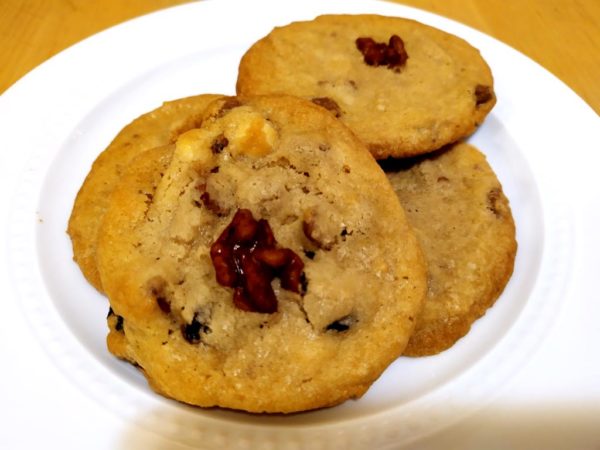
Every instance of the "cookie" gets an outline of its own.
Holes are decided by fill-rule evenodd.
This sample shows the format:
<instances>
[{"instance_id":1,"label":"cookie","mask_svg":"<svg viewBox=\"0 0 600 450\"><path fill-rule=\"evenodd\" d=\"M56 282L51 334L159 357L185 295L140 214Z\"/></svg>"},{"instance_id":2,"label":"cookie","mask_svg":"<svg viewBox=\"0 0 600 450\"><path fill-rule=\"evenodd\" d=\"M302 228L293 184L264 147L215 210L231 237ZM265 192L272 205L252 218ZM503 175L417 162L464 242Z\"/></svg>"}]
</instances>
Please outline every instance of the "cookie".
<instances>
[{"instance_id":1,"label":"cookie","mask_svg":"<svg viewBox=\"0 0 600 450\"><path fill-rule=\"evenodd\" d=\"M85 277L96 289L102 292L102 287L96 265L96 245L98 228L107 206L109 194L114 188L125 168L134 156L145 150L171 142L181 133L196 126L201 111L213 100L220 96L207 94L166 102L158 108L141 116L122 129L107 148L98 156L77 195L69 221L67 230L72 242L74 258Z\"/></svg>"},{"instance_id":2,"label":"cookie","mask_svg":"<svg viewBox=\"0 0 600 450\"><path fill-rule=\"evenodd\" d=\"M419 356L436 354L450 347L468 332L472 323L486 312L501 294L512 273L517 246L515 238L515 227L508 201L496 176L483 154L469 144L460 143L429 157L410 160L390 160L382 163L388 177L398 196L417 235L426 258L429 272L429 288L424 308L404 355Z\"/></svg>"},{"instance_id":3,"label":"cookie","mask_svg":"<svg viewBox=\"0 0 600 450\"><path fill-rule=\"evenodd\" d=\"M430 152L471 134L484 119L495 104L492 73L478 50L460 38L412 20L374 15L324 15L310 21L293 23L276 29L250 47L240 61L236 92L241 95L283 93L305 97L330 110L362 139L376 158L413 156Z\"/></svg>"},{"instance_id":4,"label":"cookie","mask_svg":"<svg viewBox=\"0 0 600 450\"><path fill-rule=\"evenodd\" d=\"M126 357L142 369L151 387L161 394L192 405L225 407L253 412L295 412L334 405L361 396L382 372L405 348L426 295L426 270L420 247L388 179L361 142L341 122L313 103L289 96L219 99L208 107L200 127L180 135L174 146L145 152L134 161L113 194L99 234L98 267L115 316L121 317Z\"/></svg>"}]
</instances>

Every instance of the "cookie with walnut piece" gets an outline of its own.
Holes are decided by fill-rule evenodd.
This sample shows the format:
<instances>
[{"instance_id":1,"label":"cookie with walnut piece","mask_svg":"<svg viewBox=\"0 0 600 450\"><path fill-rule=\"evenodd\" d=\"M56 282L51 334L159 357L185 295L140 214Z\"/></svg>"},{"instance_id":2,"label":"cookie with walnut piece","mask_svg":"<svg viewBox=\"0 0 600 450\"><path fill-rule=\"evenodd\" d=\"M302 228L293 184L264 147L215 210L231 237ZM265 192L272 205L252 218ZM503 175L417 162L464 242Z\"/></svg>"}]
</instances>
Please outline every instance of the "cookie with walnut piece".
<instances>
[{"instance_id":1,"label":"cookie with walnut piece","mask_svg":"<svg viewBox=\"0 0 600 450\"><path fill-rule=\"evenodd\" d=\"M416 158L411 160L389 160L382 163L416 233L426 258L429 271L429 288L424 308L405 353L410 356L424 356L438 353L450 347L459 339L468 333L473 322L483 315L498 299L512 274L517 246L514 223L508 199L504 194L499 180L483 154L474 147L465 143L459 143L427 157Z\"/></svg>"},{"instance_id":2,"label":"cookie with walnut piece","mask_svg":"<svg viewBox=\"0 0 600 450\"><path fill-rule=\"evenodd\" d=\"M99 291L103 291L96 263L96 249L98 229L108 204L108 198L130 161L138 154L153 147L165 145L175 140L179 134L196 126L200 114L209 103L221 96L212 94L204 94L165 102L159 107L138 117L120 131L107 148L97 157L77 195L69 221L67 230L72 242L74 258L86 279Z\"/></svg>"},{"instance_id":3,"label":"cookie with walnut piece","mask_svg":"<svg viewBox=\"0 0 600 450\"><path fill-rule=\"evenodd\" d=\"M310 99L330 110L362 139L376 158L412 156L430 152L471 134L484 119L495 104L492 75L490 69L478 51L464 40L435 28L407 19L374 15L324 15L310 21L296 22L277 28L250 47L241 59L237 82L237 94L244 95L286 93Z\"/></svg>"},{"instance_id":4,"label":"cookie with walnut piece","mask_svg":"<svg viewBox=\"0 0 600 450\"><path fill-rule=\"evenodd\" d=\"M140 367L155 391L192 405L225 407L253 412L295 412L334 405L361 396L391 362L404 351L426 293L426 270L421 250L387 178L361 142L344 125L320 107L299 98L281 96L218 99L207 108L200 127L181 135L173 146L151 150L137 157L113 194L100 232L98 265L115 317L122 317L120 331L127 347L115 350Z\"/></svg>"}]
</instances>

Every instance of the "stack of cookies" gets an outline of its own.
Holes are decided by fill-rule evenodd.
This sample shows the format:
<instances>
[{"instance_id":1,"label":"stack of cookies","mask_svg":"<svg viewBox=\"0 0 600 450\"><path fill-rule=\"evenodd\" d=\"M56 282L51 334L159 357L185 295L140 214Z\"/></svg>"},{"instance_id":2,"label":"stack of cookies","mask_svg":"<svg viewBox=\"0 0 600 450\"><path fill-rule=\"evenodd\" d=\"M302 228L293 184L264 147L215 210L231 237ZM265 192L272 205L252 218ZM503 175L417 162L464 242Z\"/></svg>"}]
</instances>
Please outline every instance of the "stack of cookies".
<instances>
[{"instance_id":1,"label":"stack of cookies","mask_svg":"<svg viewBox=\"0 0 600 450\"><path fill-rule=\"evenodd\" d=\"M249 49L240 62L236 97L208 94L168 102L125 127L95 162L76 199L68 226L75 258L87 280L110 299L108 347L113 354L138 366L156 392L186 403L206 407L217 406L254 412L295 412L330 406L361 395L399 355L430 356L451 347L500 295L512 272L516 248L514 222L500 184L481 152L461 141L477 128L495 103L491 72L477 50L459 38L414 21L371 15L344 16L336 15L277 28Z\"/></svg>"}]
</instances>

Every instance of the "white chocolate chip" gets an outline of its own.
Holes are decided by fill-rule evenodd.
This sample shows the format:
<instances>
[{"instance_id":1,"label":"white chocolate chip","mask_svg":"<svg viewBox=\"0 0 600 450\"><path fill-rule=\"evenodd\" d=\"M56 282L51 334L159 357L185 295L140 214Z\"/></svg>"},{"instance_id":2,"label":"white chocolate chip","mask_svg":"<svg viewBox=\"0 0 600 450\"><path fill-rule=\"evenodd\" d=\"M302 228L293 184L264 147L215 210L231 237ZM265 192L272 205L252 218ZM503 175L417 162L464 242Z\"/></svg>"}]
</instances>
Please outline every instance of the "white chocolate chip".
<instances>
[{"instance_id":1,"label":"white chocolate chip","mask_svg":"<svg viewBox=\"0 0 600 450\"><path fill-rule=\"evenodd\" d=\"M226 118L226 126L224 134L229 141L229 150L232 156L244 155L254 157L261 157L266 155L272 151L277 139L277 133L273 126L260 114L247 107L240 107L231 111Z\"/></svg>"},{"instance_id":2,"label":"white chocolate chip","mask_svg":"<svg viewBox=\"0 0 600 450\"><path fill-rule=\"evenodd\" d=\"M201 129L193 129L181 135L176 142L175 157L182 162L194 162L203 167L210 167L214 161L214 155L211 149L211 145L214 138L213 134Z\"/></svg>"}]
</instances>

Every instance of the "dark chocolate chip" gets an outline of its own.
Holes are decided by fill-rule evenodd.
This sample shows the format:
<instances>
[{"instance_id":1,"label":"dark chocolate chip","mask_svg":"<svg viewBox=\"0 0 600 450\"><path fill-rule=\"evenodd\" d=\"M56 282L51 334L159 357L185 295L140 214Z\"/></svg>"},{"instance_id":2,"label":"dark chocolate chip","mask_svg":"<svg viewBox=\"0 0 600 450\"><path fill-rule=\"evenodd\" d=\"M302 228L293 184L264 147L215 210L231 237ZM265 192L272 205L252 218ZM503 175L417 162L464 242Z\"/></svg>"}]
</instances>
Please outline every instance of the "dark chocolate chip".
<instances>
[{"instance_id":1,"label":"dark chocolate chip","mask_svg":"<svg viewBox=\"0 0 600 450\"><path fill-rule=\"evenodd\" d=\"M301 286L300 292L301 296L304 296L306 294L308 287L308 280L306 277L305 271L300 274L300 288Z\"/></svg>"},{"instance_id":2,"label":"dark chocolate chip","mask_svg":"<svg viewBox=\"0 0 600 450\"><path fill-rule=\"evenodd\" d=\"M315 256L315 252L310 250L304 250L304 253L307 258L311 260L313 260Z\"/></svg>"},{"instance_id":3,"label":"dark chocolate chip","mask_svg":"<svg viewBox=\"0 0 600 450\"><path fill-rule=\"evenodd\" d=\"M212 331L208 326L204 324L197 319L197 315L195 315L191 323L182 325L181 330L184 337L188 342L192 344L198 344L201 340L201 334L208 334Z\"/></svg>"},{"instance_id":4,"label":"dark chocolate chip","mask_svg":"<svg viewBox=\"0 0 600 450\"><path fill-rule=\"evenodd\" d=\"M123 332L124 330L123 331L124 320L122 316L117 315L117 320L115 326L115 330L118 331Z\"/></svg>"},{"instance_id":5,"label":"dark chocolate chip","mask_svg":"<svg viewBox=\"0 0 600 450\"><path fill-rule=\"evenodd\" d=\"M344 332L348 330L355 321L355 320L350 314L337 320L327 325L326 330L329 331Z\"/></svg>"},{"instance_id":6,"label":"dark chocolate chip","mask_svg":"<svg viewBox=\"0 0 600 450\"><path fill-rule=\"evenodd\" d=\"M112 316L116 316L115 330L123 332L123 325L124 321L123 317L115 314L111 306L109 309L107 316L107 319L111 317Z\"/></svg>"}]
</instances>

